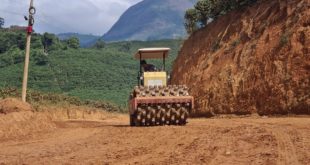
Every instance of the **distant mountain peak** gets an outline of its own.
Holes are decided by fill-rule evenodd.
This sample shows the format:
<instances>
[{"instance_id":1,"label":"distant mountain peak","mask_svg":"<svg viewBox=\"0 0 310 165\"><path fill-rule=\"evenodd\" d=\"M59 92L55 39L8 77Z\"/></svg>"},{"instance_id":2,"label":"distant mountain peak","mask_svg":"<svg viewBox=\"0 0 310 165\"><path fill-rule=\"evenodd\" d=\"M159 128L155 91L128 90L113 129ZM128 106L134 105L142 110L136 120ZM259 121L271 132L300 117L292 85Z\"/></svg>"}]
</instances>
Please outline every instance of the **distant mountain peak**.
<instances>
[{"instance_id":1,"label":"distant mountain peak","mask_svg":"<svg viewBox=\"0 0 310 165\"><path fill-rule=\"evenodd\" d=\"M184 14L187 9L192 7L197 0L145 0L129 8L103 37L105 41L113 41L136 40L148 40L171 39L183 37L187 34L184 27Z\"/></svg>"}]
</instances>

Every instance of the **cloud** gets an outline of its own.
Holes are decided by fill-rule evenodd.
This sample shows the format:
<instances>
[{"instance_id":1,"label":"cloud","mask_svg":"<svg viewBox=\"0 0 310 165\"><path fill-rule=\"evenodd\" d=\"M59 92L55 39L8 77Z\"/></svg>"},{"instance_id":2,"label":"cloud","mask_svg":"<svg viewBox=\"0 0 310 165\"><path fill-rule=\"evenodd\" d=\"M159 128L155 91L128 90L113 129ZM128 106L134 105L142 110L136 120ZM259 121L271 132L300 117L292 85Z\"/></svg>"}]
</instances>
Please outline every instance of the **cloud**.
<instances>
[{"instance_id":1,"label":"cloud","mask_svg":"<svg viewBox=\"0 0 310 165\"><path fill-rule=\"evenodd\" d=\"M109 30L112 26L126 9L142 0L59 0L55 1L51 0L34 0L34 4L37 10L35 17L35 23L34 27L37 32L50 32L54 33L75 32L87 34L93 34L102 35ZM23 15L27 15L28 8L29 6L29 2L24 0L1 0L0 13L0 17L4 17L6 26L15 25L27 25L27 22L23 19Z\"/></svg>"}]
</instances>

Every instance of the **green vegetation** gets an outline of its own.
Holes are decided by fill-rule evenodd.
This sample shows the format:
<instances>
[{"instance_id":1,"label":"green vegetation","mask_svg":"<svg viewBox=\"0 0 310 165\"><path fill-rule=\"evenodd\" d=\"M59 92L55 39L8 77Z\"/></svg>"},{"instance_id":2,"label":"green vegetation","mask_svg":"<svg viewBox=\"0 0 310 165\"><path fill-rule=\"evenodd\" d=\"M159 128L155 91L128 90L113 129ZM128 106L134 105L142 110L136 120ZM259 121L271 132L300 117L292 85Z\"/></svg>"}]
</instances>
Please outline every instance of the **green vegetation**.
<instances>
[{"instance_id":1,"label":"green vegetation","mask_svg":"<svg viewBox=\"0 0 310 165\"><path fill-rule=\"evenodd\" d=\"M168 40L144 42L140 41L125 42L109 43L100 48L79 48L72 46L69 40L65 41L60 41L55 35L46 33L42 35L34 34L32 38L32 47L30 59L29 82L29 88L33 90L55 93L64 94L68 96L74 96L84 100L106 100L122 107L126 106L128 97L130 92L137 83L137 76L139 68L139 62L133 59L133 55L140 47L168 47L172 48L171 55L167 61L167 67L170 71L172 62L176 57L177 53L182 42L181 40ZM22 80L24 55L24 44L25 36L24 32L13 32L3 29L0 33L0 88L7 88L9 87L20 88ZM157 65L161 64L161 61L149 61Z\"/></svg>"},{"instance_id":2,"label":"green vegetation","mask_svg":"<svg viewBox=\"0 0 310 165\"><path fill-rule=\"evenodd\" d=\"M123 109L112 104L108 102L102 101L82 100L76 97L72 97L60 94L54 93L44 93L32 90L28 90L27 95L27 101L31 103L33 105L39 105L54 104L52 105L59 104L67 104L79 106L87 106L96 108L100 108L110 112L124 112L124 109ZM0 89L0 99L2 99L10 97L20 98L22 96L21 95L20 91L15 88L4 88Z\"/></svg>"},{"instance_id":3,"label":"green vegetation","mask_svg":"<svg viewBox=\"0 0 310 165\"><path fill-rule=\"evenodd\" d=\"M42 37L41 36L41 41L43 45L45 53L46 52L47 52L60 49L64 49L65 47L64 48L60 40L53 34L48 33L44 33Z\"/></svg>"},{"instance_id":4,"label":"green vegetation","mask_svg":"<svg viewBox=\"0 0 310 165\"><path fill-rule=\"evenodd\" d=\"M67 40L73 37L78 38L80 43L80 47L86 48L87 47L91 47L96 41L96 40L100 39L100 36L96 36L91 34L87 34L71 33L60 33L62 34L58 34L57 37L61 40Z\"/></svg>"},{"instance_id":5,"label":"green vegetation","mask_svg":"<svg viewBox=\"0 0 310 165\"><path fill-rule=\"evenodd\" d=\"M207 25L208 21L216 20L219 16L224 15L228 12L233 10L240 9L245 6L251 5L252 4L256 2L258 0L199 0L196 4L193 9L188 9L185 14L184 19L185 17L185 27L187 31L189 34L195 31L200 28L204 27Z\"/></svg>"},{"instance_id":6,"label":"green vegetation","mask_svg":"<svg viewBox=\"0 0 310 165\"><path fill-rule=\"evenodd\" d=\"M185 14L184 19L185 17L185 27L187 31L188 34L190 34L197 30L198 28L197 24L198 16L197 11L194 9L188 9Z\"/></svg>"},{"instance_id":7,"label":"green vegetation","mask_svg":"<svg viewBox=\"0 0 310 165\"><path fill-rule=\"evenodd\" d=\"M78 49L80 47L80 43L78 38L76 37L72 37L67 40L66 41L68 45L69 48Z\"/></svg>"},{"instance_id":8,"label":"green vegetation","mask_svg":"<svg viewBox=\"0 0 310 165\"><path fill-rule=\"evenodd\" d=\"M102 39L98 39L94 45L93 47L97 49L103 49L104 48L106 44Z\"/></svg>"}]
</instances>

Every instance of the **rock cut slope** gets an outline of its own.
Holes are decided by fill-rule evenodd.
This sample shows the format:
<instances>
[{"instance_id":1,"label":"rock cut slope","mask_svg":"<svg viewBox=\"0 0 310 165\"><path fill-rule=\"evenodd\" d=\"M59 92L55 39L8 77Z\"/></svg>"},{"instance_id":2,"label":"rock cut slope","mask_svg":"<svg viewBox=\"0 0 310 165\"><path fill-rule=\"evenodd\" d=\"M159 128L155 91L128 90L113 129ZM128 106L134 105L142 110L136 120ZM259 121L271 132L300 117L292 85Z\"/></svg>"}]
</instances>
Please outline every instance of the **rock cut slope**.
<instances>
[{"instance_id":1,"label":"rock cut slope","mask_svg":"<svg viewBox=\"0 0 310 165\"><path fill-rule=\"evenodd\" d=\"M310 114L310 56L309 52L310 46L310 4L308 0L287 0L275 1L261 0L254 5L240 11L233 11L211 23L207 27L192 34L184 44L177 59L174 63L172 81L176 84L187 84L191 89L191 93L196 99L196 108L195 115L211 116L217 114L246 114L257 113L261 115L278 114Z\"/></svg>"}]
</instances>

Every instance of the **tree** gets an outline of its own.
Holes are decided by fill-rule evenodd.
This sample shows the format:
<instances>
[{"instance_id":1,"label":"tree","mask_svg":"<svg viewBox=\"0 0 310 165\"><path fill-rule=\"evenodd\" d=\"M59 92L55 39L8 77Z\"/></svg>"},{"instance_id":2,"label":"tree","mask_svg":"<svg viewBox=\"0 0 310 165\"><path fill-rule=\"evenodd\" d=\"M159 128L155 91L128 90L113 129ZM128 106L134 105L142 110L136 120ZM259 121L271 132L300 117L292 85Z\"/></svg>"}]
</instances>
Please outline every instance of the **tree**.
<instances>
[{"instance_id":1,"label":"tree","mask_svg":"<svg viewBox=\"0 0 310 165\"><path fill-rule=\"evenodd\" d=\"M210 15L211 7L211 3L213 3L209 0L199 0L194 7L196 9L198 22L199 22L202 27L204 27L206 25Z\"/></svg>"},{"instance_id":2,"label":"tree","mask_svg":"<svg viewBox=\"0 0 310 165\"><path fill-rule=\"evenodd\" d=\"M131 48L131 42L124 42L126 43L121 44L120 48L117 50L125 52L129 52Z\"/></svg>"},{"instance_id":3,"label":"tree","mask_svg":"<svg viewBox=\"0 0 310 165\"><path fill-rule=\"evenodd\" d=\"M188 34L190 34L197 30L198 29L197 24L197 10L195 9L188 9L185 14L184 19L185 17L185 24L184 24Z\"/></svg>"},{"instance_id":4,"label":"tree","mask_svg":"<svg viewBox=\"0 0 310 165\"><path fill-rule=\"evenodd\" d=\"M44 33L41 39L44 49L45 52L48 52L53 50L57 50L61 49L64 45L60 42L59 38L54 34L46 33Z\"/></svg>"},{"instance_id":5,"label":"tree","mask_svg":"<svg viewBox=\"0 0 310 165\"><path fill-rule=\"evenodd\" d=\"M78 38L76 37L72 37L68 39L67 42L69 48L78 49L80 47L80 43Z\"/></svg>"},{"instance_id":6,"label":"tree","mask_svg":"<svg viewBox=\"0 0 310 165\"><path fill-rule=\"evenodd\" d=\"M3 28L4 24L5 23L4 18L0 17L0 29Z\"/></svg>"},{"instance_id":7,"label":"tree","mask_svg":"<svg viewBox=\"0 0 310 165\"><path fill-rule=\"evenodd\" d=\"M44 49L45 52L48 52L49 51L49 47L53 44L54 36L53 35L48 33L44 33L42 37L42 42Z\"/></svg>"},{"instance_id":8,"label":"tree","mask_svg":"<svg viewBox=\"0 0 310 165\"><path fill-rule=\"evenodd\" d=\"M44 46L42 40L42 35L37 33L33 33L31 42L31 49L42 49L40 50L44 49ZM24 36L24 35L22 32L23 41L25 41Z\"/></svg>"},{"instance_id":9,"label":"tree","mask_svg":"<svg viewBox=\"0 0 310 165\"><path fill-rule=\"evenodd\" d=\"M48 56L44 54L44 53L39 50L37 50L32 53L33 55L35 64L38 65L42 66L47 64L49 61Z\"/></svg>"},{"instance_id":10,"label":"tree","mask_svg":"<svg viewBox=\"0 0 310 165\"><path fill-rule=\"evenodd\" d=\"M184 19L185 17L185 27L188 33L191 33L199 28L204 27L207 25L208 21L212 20L216 20L219 16L224 15L228 12L234 10L239 10L243 7L248 6L258 1L259 0L200 0L195 4L194 9L188 9L185 14ZM198 23L201 26L197 26Z\"/></svg>"},{"instance_id":11,"label":"tree","mask_svg":"<svg viewBox=\"0 0 310 165\"><path fill-rule=\"evenodd\" d=\"M94 46L96 49L100 49L104 48L106 43L101 39L98 39Z\"/></svg>"}]
</instances>

